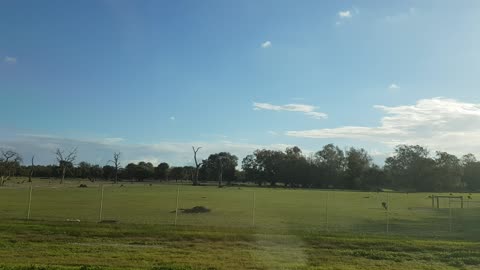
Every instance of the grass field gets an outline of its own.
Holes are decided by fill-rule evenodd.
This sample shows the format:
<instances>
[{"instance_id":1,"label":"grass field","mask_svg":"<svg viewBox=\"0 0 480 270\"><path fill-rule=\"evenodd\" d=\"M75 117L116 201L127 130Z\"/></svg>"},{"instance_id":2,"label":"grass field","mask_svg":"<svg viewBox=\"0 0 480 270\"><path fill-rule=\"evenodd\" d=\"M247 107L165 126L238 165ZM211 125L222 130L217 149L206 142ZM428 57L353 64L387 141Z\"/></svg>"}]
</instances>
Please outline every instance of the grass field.
<instances>
[{"instance_id":1,"label":"grass field","mask_svg":"<svg viewBox=\"0 0 480 270\"><path fill-rule=\"evenodd\" d=\"M212 186L193 187L188 185L123 183L123 187L104 182L103 219L116 220L118 224L99 224L101 189L98 183L76 180L60 186L57 182L35 179L33 186L30 221L25 221L28 207L29 184L17 184L14 180L0 190L0 269L22 269L33 265L80 269L100 268L179 269L430 269L479 269L480 263L480 227L480 205L474 201L480 194L472 194L462 210L457 202L450 203L452 208L448 210L448 201L444 202L441 209L432 209L428 193L390 193L308 190L298 190L246 187L228 187L220 189ZM212 212L197 214L178 213L176 228L174 227L178 188L178 206L183 209L198 206L208 207ZM388 202L389 212L382 208L381 202ZM88 184L88 188L77 188L80 183ZM81 222L66 222L67 219L79 219Z\"/></svg>"}]
</instances>

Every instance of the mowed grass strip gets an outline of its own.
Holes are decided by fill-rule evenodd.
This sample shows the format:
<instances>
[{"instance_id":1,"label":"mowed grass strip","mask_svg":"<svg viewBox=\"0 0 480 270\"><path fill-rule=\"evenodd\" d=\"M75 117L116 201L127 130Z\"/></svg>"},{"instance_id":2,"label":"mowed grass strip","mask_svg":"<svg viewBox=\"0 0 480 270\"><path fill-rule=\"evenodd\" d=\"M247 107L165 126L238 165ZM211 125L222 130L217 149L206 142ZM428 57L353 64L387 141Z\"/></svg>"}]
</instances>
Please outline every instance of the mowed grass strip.
<instances>
[{"instance_id":1,"label":"mowed grass strip","mask_svg":"<svg viewBox=\"0 0 480 270\"><path fill-rule=\"evenodd\" d=\"M255 229L227 228L222 229L209 227L160 225L75 223L44 221L16 221L0 222L0 269L478 269L480 265L480 243L450 240L418 239L394 236L365 235L338 233L315 233L281 234L259 232Z\"/></svg>"}]
</instances>

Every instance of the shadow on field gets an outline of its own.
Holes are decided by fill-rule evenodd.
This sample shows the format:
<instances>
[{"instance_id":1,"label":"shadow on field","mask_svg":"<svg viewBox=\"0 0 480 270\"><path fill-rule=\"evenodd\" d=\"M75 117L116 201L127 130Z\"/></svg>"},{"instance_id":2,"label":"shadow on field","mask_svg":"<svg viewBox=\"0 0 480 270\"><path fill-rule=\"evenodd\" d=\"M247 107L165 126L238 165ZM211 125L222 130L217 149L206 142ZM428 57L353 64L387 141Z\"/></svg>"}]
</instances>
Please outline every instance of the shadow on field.
<instances>
[{"instance_id":1,"label":"shadow on field","mask_svg":"<svg viewBox=\"0 0 480 270\"><path fill-rule=\"evenodd\" d=\"M359 236L336 234L329 235L315 234L305 235L305 241L307 245L306 251L308 255L308 262L309 266L319 266L324 265L330 261L339 260L336 258L343 258L343 263L347 266L350 260L344 260L350 256L356 263L351 267L358 267L359 259L370 261L384 262L389 265L394 263L400 270L403 266L407 267L412 264L416 267L425 266L429 267L438 266L442 269L444 265L462 268L466 266L477 268L480 264L480 245L476 243L465 243L416 240L412 239L395 237L387 238L373 235Z\"/></svg>"},{"instance_id":2,"label":"shadow on field","mask_svg":"<svg viewBox=\"0 0 480 270\"><path fill-rule=\"evenodd\" d=\"M480 233L480 209L456 209L455 213L450 216L448 209L416 209L415 211L411 210L402 210L403 212L410 211L414 213L410 215L393 211L388 214L388 221L386 215L384 220L377 220L373 221L367 218L362 219L357 221L350 229L339 226L335 226L329 231L338 232L351 232L359 234L377 234L403 236L422 238L447 239L455 239L469 241L480 241ZM427 216L421 211L429 211ZM401 218L405 216L410 218Z\"/></svg>"}]
</instances>

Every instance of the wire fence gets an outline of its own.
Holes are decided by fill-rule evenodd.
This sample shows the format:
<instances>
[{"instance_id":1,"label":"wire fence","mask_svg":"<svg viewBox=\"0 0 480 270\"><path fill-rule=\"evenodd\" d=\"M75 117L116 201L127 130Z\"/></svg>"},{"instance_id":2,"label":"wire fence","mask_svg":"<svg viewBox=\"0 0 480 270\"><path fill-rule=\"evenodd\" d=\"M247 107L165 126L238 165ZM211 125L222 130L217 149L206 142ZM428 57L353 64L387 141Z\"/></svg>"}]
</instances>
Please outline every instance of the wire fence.
<instances>
[{"instance_id":1,"label":"wire fence","mask_svg":"<svg viewBox=\"0 0 480 270\"><path fill-rule=\"evenodd\" d=\"M222 188L159 184L101 184L93 187L81 188L74 186L65 187L45 186L30 186L0 189L0 218L73 222L88 222L180 225L245 228L281 231L316 231L395 234L408 235L435 235L480 236L480 201L473 199L479 195L464 195L464 201L450 198L441 200L439 205L432 206L431 195L423 193L358 192L342 191L270 189L270 188L236 187Z\"/></svg>"}]
</instances>

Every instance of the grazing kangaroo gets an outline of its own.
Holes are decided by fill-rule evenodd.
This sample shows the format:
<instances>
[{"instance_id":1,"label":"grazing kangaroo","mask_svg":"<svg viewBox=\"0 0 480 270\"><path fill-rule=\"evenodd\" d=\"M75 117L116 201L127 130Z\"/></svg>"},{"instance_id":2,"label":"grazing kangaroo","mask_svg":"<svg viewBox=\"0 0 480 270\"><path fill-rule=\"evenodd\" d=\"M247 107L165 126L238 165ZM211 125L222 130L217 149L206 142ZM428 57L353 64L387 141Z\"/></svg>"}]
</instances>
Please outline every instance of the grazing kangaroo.
<instances>
[{"instance_id":1,"label":"grazing kangaroo","mask_svg":"<svg viewBox=\"0 0 480 270\"><path fill-rule=\"evenodd\" d=\"M386 210L388 210L388 206L386 202L382 202L382 207Z\"/></svg>"}]
</instances>

